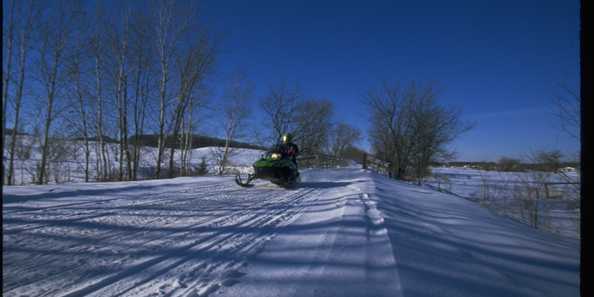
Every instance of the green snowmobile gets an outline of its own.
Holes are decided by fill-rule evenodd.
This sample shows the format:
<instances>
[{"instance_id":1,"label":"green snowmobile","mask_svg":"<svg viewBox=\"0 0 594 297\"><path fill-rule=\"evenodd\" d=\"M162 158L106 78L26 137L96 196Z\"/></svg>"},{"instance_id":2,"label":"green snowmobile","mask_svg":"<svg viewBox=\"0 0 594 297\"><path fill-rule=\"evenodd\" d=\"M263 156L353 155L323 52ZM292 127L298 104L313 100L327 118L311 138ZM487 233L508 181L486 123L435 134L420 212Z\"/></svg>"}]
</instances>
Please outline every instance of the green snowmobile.
<instances>
[{"instance_id":1,"label":"green snowmobile","mask_svg":"<svg viewBox=\"0 0 594 297\"><path fill-rule=\"evenodd\" d=\"M283 187L291 187L296 185L299 181L299 174L297 166L294 162L287 158L283 158L281 153L274 151L268 152L253 164L254 173L246 175L248 176L243 178L238 174L235 179L237 184L243 187L249 187L253 186L252 181L256 179L262 179L271 181L273 183Z\"/></svg>"}]
</instances>

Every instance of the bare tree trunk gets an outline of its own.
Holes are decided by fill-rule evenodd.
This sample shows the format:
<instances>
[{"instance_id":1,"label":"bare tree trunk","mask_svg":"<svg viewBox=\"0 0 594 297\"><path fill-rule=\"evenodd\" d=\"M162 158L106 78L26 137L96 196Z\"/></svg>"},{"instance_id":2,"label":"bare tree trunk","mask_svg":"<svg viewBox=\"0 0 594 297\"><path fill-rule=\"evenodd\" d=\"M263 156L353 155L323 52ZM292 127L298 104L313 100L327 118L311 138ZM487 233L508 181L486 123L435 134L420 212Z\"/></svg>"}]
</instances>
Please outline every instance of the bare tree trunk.
<instances>
[{"instance_id":1,"label":"bare tree trunk","mask_svg":"<svg viewBox=\"0 0 594 297\"><path fill-rule=\"evenodd\" d=\"M156 30L157 49L160 61L161 75L159 91L160 102L159 115L159 126L158 151L156 177L160 177L161 173L161 165L165 149L166 137L164 129L165 125L167 90L167 86L169 79L169 62L170 58L175 51L181 49L175 45L182 33L188 29L191 22L196 16L192 7L185 7L182 9L176 8L175 1L163 1L161 6L158 11L158 22ZM179 123L172 123L172 126L179 128ZM181 93L177 96L187 96L190 92L183 94ZM184 84L184 78L180 78L180 84ZM186 65L181 65L180 68L186 67ZM172 167L169 174L172 175ZM182 86L181 90L185 89Z\"/></svg>"},{"instance_id":2,"label":"bare tree trunk","mask_svg":"<svg viewBox=\"0 0 594 297\"><path fill-rule=\"evenodd\" d=\"M189 101L189 109L187 125L188 128L186 134L186 147L184 167L185 169L185 175L189 175L189 173L191 166L192 149L193 135L193 122L192 118L193 110L193 96L190 96Z\"/></svg>"},{"instance_id":3,"label":"bare tree trunk","mask_svg":"<svg viewBox=\"0 0 594 297\"><path fill-rule=\"evenodd\" d=\"M44 133L42 146L41 169L39 176L38 184L43 184L47 179L45 169L48 161L49 145L49 135L52 122L54 118L53 109L55 100L56 88L58 77L58 66L60 65L65 43L64 37L65 32L60 32L55 45L52 50L53 65L50 66L50 70L47 79L47 109L44 127ZM51 38L54 36L46 36L46 38Z\"/></svg>"},{"instance_id":4,"label":"bare tree trunk","mask_svg":"<svg viewBox=\"0 0 594 297\"><path fill-rule=\"evenodd\" d=\"M178 92L177 103L173 120L173 129L172 133L174 141L177 140L182 122L184 113L187 109L189 97L193 94L194 90L201 82L213 63L214 57L213 53L206 39L202 37L193 45L183 57L179 66L180 74L180 88ZM170 149L169 170L169 177L174 177L174 162L175 144L172 144Z\"/></svg>"},{"instance_id":5,"label":"bare tree trunk","mask_svg":"<svg viewBox=\"0 0 594 297\"><path fill-rule=\"evenodd\" d=\"M119 118L119 155L119 179L121 182L124 178L124 158L126 159L127 165L127 175L128 179L131 179L131 165L130 154L128 146L127 104L127 76L125 68L126 64L128 44L128 22L127 17L125 17L124 32L122 38L116 38L114 42L114 47L117 53L118 70L116 80L116 95Z\"/></svg>"},{"instance_id":6,"label":"bare tree trunk","mask_svg":"<svg viewBox=\"0 0 594 297\"><path fill-rule=\"evenodd\" d=\"M158 152L155 177L159 179L161 172L161 164L163 157L165 142L165 124L167 84L169 79L169 47L168 43L169 39L169 27L172 20L171 9L170 4L163 3L163 5L160 9L159 14L159 21L157 29L157 38L158 52L160 60L161 76L159 90L159 97L160 101L159 110L159 124L158 147Z\"/></svg>"},{"instance_id":7,"label":"bare tree trunk","mask_svg":"<svg viewBox=\"0 0 594 297\"><path fill-rule=\"evenodd\" d=\"M174 177L174 159L175 149L180 127L182 122L183 116L185 110L184 101L186 99L180 98L178 104L174 117L174 123L173 127L172 136L174 143L172 143L170 148L169 163L169 171L168 175L170 179Z\"/></svg>"},{"instance_id":8,"label":"bare tree trunk","mask_svg":"<svg viewBox=\"0 0 594 297\"><path fill-rule=\"evenodd\" d=\"M229 129L226 134L227 134L225 141L225 145L223 150L223 154L219 166L219 170L218 175L223 175L225 171L226 167L228 163L228 160L230 148L230 142L231 140L229 136L230 135L234 134L233 130L229 131Z\"/></svg>"},{"instance_id":9,"label":"bare tree trunk","mask_svg":"<svg viewBox=\"0 0 594 297\"><path fill-rule=\"evenodd\" d=\"M14 128L12 132L9 161L8 184L14 184L14 160L16 139L19 128L20 120L20 112L25 80L26 62L28 51L28 43L32 27L33 13L33 8L30 8L26 24L20 35L19 58L19 77L17 83L17 93L15 97L15 117Z\"/></svg>"},{"instance_id":10,"label":"bare tree trunk","mask_svg":"<svg viewBox=\"0 0 594 297\"><path fill-rule=\"evenodd\" d=\"M133 162L133 166L131 174L131 179L136 180L137 178L138 164L140 157L140 134L142 133L141 124L141 115L144 111L144 105L140 106L142 100L141 95L142 90L141 79L143 72L143 53L140 49L139 53L138 62L136 70L135 81L135 92L133 118L134 116L134 137Z\"/></svg>"},{"instance_id":11,"label":"bare tree trunk","mask_svg":"<svg viewBox=\"0 0 594 297\"><path fill-rule=\"evenodd\" d=\"M88 127L87 114L85 108L86 104L84 99L85 95L84 94L81 86L80 69L76 69L75 78L74 76L76 93L78 101L78 106L82 124L82 130L84 146L85 164L85 182L89 182L90 145L89 140ZM80 67L78 57L75 57L76 61L75 62L77 66L75 67Z\"/></svg>"},{"instance_id":12,"label":"bare tree trunk","mask_svg":"<svg viewBox=\"0 0 594 297\"><path fill-rule=\"evenodd\" d=\"M134 157L135 158L134 163L134 180L136 180L141 157L140 135L144 134L144 124L145 120L146 106L148 102L149 92L149 86L150 80L148 76L145 79L144 86L141 86L140 90L140 94L141 100L140 110L138 114L138 123L136 126L136 135L138 135L135 149L136 151Z\"/></svg>"},{"instance_id":13,"label":"bare tree trunk","mask_svg":"<svg viewBox=\"0 0 594 297\"><path fill-rule=\"evenodd\" d=\"M14 24L15 4L15 0L10 3L10 16L8 26L7 40L6 65L6 70L3 74L2 104L2 109L3 113L2 120L2 142L5 143L5 134L7 113L8 93L8 88L10 83L12 60L12 53L14 37L13 35L14 29ZM11 184L12 172L11 174L12 169L9 169L8 178L8 184ZM2 163L2 173L3 179L5 174L4 167L4 160ZM4 183L4 180L1 182Z\"/></svg>"},{"instance_id":14,"label":"bare tree trunk","mask_svg":"<svg viewBox=\"0 0 594 297\"><path fill-rule=\"evenodd\" d=\"M106 179L108 174L107 154L106 150L106 146L103 137L104 133L103 128L103 105L102 90L101 69L101 65L100 50L98 46L99 41L100 40L96 39L95 58L95 68L97 100L96 101L97 106L96 113L96 124L97 144L99 148L99 155L98 153L99 165L97 175L102 179Z\"/></svg>"},{"instance_id":15,"label":"bare tree trunk","mask_svg":"<svg viewBox=\"0 0 594 297\"><path fill-rule=\"evenodd\" d=\"M185 142L186 138L185 129L186 131L185 125L186 127L185 120L185 116L182 116L180 131L178 138L180 154L179 161L179 174L180 176L184 176L184 159L186 143Z\"/></svg>"},{"instance_id":16,"label":"bare tree trunk","mask_svg":"<svg viewBox=\"0 0 594 297\"><path fill-rule=\"evenodd\" d=\"M188 104L188 111L186 114L188 118L184 120L183 135L184 135L183 140L183 146L180 159L181 173L183 176L187 176L188 174L190 164L189 163L192 143L191 142L192 124L193 102L193 96L190 96Z\"/></svg>"},{"instance_id":17,"label":"bare tree trunk","mask_svg":"<svg viewBox=\"0 0 594 297\"><path fill-rule=\"evenodd\" d=\"M225 139L225 145L219 157L219 169L218 174L220 175L224 174L232 151L231 144L234 139L239 136L238 133L241 128L243 123L249 114L249 100L252 94L252 87L245 81L243 76L237 76L232 82L231 86L227 91L226 97L227 101L223 106L223 115Z\"/></svg>"}]
</instances>

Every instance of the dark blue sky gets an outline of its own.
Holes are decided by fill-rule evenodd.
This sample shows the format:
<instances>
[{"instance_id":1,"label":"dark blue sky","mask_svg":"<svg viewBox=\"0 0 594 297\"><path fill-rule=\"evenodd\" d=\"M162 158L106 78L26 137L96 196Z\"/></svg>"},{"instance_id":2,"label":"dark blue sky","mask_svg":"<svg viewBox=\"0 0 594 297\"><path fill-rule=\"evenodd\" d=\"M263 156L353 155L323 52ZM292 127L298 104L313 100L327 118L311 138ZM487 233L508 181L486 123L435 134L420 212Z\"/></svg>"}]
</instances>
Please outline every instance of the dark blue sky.
<instances>
[{"instance_id":1,"label":"dark blue sky","mask_svg":"<svg viewBox=\"0 0 594 297\"><path fill-rule=\"evenodd\" d=\"M306 95L333 100L336 108L336 120L346 121L366 131L369 123L361 98L369 88L376 87L384 80L435 82L439 86L441 103L462 107L464 118L476 122L476 127L453 143L451 147L459 153L459 160L493 160L502 155L520 156L536 149L559 149L568 153L578 151L578 141L564 135L554 115L553 96L558 90L557 84L563 83L577 91L579 83L579 1L299 1L209 1L201 1L202 20L221 39L217 73L222 77L237 70L244 72L255 84L257 98L264 96L269 87L282 81L299 85Z\"/></svg>"}]
</instances>

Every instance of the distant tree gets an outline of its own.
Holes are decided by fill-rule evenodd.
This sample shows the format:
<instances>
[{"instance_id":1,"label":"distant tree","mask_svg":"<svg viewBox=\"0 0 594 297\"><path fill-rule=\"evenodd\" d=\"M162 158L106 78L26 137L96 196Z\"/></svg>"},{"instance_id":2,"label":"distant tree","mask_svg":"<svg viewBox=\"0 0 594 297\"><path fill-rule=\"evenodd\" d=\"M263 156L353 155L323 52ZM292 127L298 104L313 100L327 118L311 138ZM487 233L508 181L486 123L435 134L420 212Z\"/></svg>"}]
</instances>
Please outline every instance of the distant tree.
<instances>
[{"instance_id":1,"label":"distant tree","mask_svg":"<svg viewBox=\"0 0 594 297\"><path fill-rule=\"evenodd\" d=\"M350 146L346 148L342 154L342 158L346 160L350 160L354 161L358 163L362 163L364 158L366 157L364 156L369 154L365 151L361 149L354 146Z\"/></svg>"},{"instance_id":2,"label":"distant tree","mask_svg":"<svg viewBox=\"0 0 594 297\"><path fill-rule=\"evenodd\" d=\"M521 162L519 159L508 157L500 157L497 162L497 170L502 171L516 171L521 170Z\"/></svg>"},{"instance_id":3,"label":"distant tree","mask_svg":"<svg viewBox=\"0 0 594 297\"><path fill-rule=\"evenodd\" d=\"M332 152L334 156L341 158L345 158L346 153L348 149L352 148L361 138L361 133L358 129L353 127L348 124L344 123L338 123L333 127L331 135L330 147Z\"/></svg>"},{"instance_id":4,"label":"distant tree","mask_svg":"<svg viewBox=\"0 0 594 297\"><path fill-rule=\"evenodd\" d=\"M328 146L332 126L331 119L333 112L333 106L331 101L325 100L310 99L300 102L296 107L294 117L294 128L291 132L294 134L295 142L299 145L301 155L316 155L325 153Z\"/></svg>"},{"instance_id":5,"label":"distant tree","mask_svg":"<svg viewBox=\"0 0 594 297\"><path fill-rule=\"evenodd\" d=\"M413 85L409 91L409 95L412 99L411 106L409 112L411 112L409 125L411 125L411 146L412 150L410 155L413 172L413 177L420 183L422 178L430 174L429 167L431 163L443 160L450 160L454 157L455 153L448 150L446 145L450 143L461 134L472 128L472 125L461 120L461 112L457 109L444 107L438 104L436 95L431 86L417 88Z\"/></svg>"},{"instance_id":6,"label":"distant tree","mask_svg":"<svg viewBox=\"0 0 594 297\"><path fill-rule=\"evenodd\" d=\"M580 124L580 98L578 93L572 90L568 87L564 85L560 85L561 90L559 94L554 97L554 103L556 107L556 113L561 123L562 129L569 135L574 138L579 138Z\"/></svg>"},{"instance_id":7,"label":"distant tree","mask_svg":"<svg viewBox=\"0 0 594 297\"><path fill-rule=\"evenodd\" d=\"M389 163L389 175L397 179L401 179L411 175L418 179L425 175L429 164L441 156L448 154L447 145L462 133L471 128L470 124L461 121L459 111L438 104L435 92L431 86L418 86L413 82L403 88L397 83L392 84L386 83L379 89L369 91L365 98L366 103L370 110L371 122L370 138L374 152L381 159Z\"/></svg>"},{"instance_id":8,"label":"distant tree","mask_svg":"<svg viewBox=\"0 0 594 297\"><path fill-rule=\"evenodd\" d=\"M245 129L244 124L250 112L250 100L252 96L253 88L251 84L247 81L244 76L238 74L232 81L226 92L222 107L223 121L222 126L224 130L224 137L225 143L222 148L217 148L217 157L218 175L224 174L230 157L233 151L231 144Z\"/></svg>"},{"instance_id":9,"label":"distant tree","mask_svg":"<svg viewBox=\"0 0 594 297\"><path fill-rule=\"evenodd\" d=\"M196 174L200 176L202 176L208 174L208 165L205 157L202 157L197 169Z\"/></svg>"},{"instance_id":10,"label":"distant tree","mask_svg":"<svg viewBox=\"0 0 594 297\"><path fill-rule=\"evenodd\" d=\"M270 141L274 143L285 133L290 132L294 129L295 115L297 105L300 101L302 96L300 90L297 88L292 89L288 87L286 83L284 83L274 87L271 87L269 93L261 102L262 109L266 115L266 125L271 130L270 137Z\"/></svg>"},{"instance_id":11,"label":"distant tree","mask_svg":"<svg viewBox=\"0 0 594 297\"><path fill-rule=\"evenodd\" d=\"M530 161L534 163L538 166L537 168L541 171L552 172L554 173L559 172L562 167L562 163L561 158L563 157L562 153L558 150L553 150L549 151L538 151L534 153L529 157Z\"/></svg>"}]
</instances>

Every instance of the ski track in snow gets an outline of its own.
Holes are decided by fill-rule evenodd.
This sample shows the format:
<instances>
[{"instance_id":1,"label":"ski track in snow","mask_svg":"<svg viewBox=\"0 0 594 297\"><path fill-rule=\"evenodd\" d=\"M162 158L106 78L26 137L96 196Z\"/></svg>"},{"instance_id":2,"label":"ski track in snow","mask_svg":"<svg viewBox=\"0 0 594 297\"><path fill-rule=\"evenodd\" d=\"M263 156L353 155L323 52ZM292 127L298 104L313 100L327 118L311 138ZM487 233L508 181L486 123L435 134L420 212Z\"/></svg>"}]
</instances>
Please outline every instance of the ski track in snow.
<instances>
[{"instance_id":1,"label":"ski track in snow","mask_svg":"<svg viewBox=\"0 0 594 297\"><path fill-rule=\"evenodd\" d=\"M287 190L262 182L249 189L240 188L228 177L179 178L172 180L6 188L3 199L3 296L14 296L277 296L579 296L579 252L576 241L551 236L493 214L463 199L391 180L359 169L347 168L330 170L307 170L302 172L303 182L298 188Z\"/></svg>"},{"instance_id":2,"label":"ski track in snow","mask_svg":"<svg viewBox=\"0 0 594 297\"><path fill-rule=\"evenodd\" d=\"M216 285L217 267L232 267L266 239L273 227L288 220L300 210L297 204L311 194L315 189L299 189L295 191L285 191L265 189L242 190L234 186L229 178L222 183L203 186L183 185L181 190L120 196L115 198L88 196L88 202L72 202L67 198L59 198L58 204L47 207L39 206L13 207L13 203L4 206L4 269L12 272L4 281L3 291L6 296L99 296L132 295L143 296L152 290L158 295L165 292L170 296L183 296L183 287L191 289ZM205 268L206 273L195 273L196 268ZM233 256L217 256L219 252ZM75 196L72 200L81 200Z\"/></svg>"}]
</instances>

